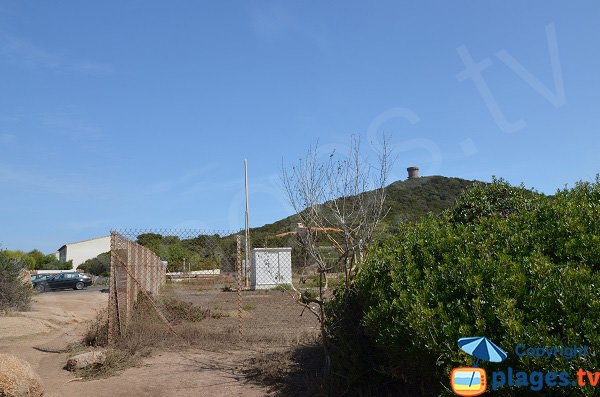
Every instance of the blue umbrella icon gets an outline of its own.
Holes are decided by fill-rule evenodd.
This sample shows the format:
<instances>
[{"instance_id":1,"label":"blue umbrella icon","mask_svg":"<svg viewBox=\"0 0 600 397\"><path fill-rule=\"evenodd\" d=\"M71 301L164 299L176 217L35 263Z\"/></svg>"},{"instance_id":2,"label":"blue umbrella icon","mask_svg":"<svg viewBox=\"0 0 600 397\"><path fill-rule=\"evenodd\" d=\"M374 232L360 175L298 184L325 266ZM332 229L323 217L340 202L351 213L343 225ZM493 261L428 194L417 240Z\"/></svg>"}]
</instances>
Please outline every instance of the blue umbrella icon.
<instances>
[{"instance_id":1,"label":"blue umbrella icon","mask_svg":"<svg viewBox=\"0 0 600 397\"><path fill-rule=\"evenodd\" d=\"M485 337L467 337L458 339L458 345L462 350L476 359L474 365L476 367L479 360L494 362L501 362L507 358L507 353L488 339Z\"/></svg>"},{"instance_id":2,"label":"blue umbrella icon","mask_svg":"<svg viewBox=\"0 0 600 397\"><path fill-rule=\"evenodd\" d=\"M458 346L465 352L475 358L473 366L477 368L479 360L494 362L501 362L507 358L507 353L485 337L467 337L458 339ZM469 385L470 387L473 380L474 372Z\"/></svg>"}]
</instances>

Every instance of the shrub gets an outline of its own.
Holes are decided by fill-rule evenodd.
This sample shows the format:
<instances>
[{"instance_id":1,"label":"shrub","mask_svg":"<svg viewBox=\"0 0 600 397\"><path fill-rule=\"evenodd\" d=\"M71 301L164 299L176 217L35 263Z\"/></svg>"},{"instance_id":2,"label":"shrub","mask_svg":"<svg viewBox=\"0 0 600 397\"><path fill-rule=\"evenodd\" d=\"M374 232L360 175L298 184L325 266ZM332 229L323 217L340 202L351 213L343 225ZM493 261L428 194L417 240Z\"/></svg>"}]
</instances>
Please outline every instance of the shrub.
<instances>
[{"instance_id":1,"label":"shrub","mask_svg":"<svg viewBox=\"0 0 600 397\"><path fill-rule=\"evenodd\" d=\"M89 323L83 338L83 344L86 346L91 346L95 347L106 346L108 345L108 325L107 310L97 312L96 318L93 321Z\"/></svg>"},{"instance_id":2,"label":"shrub","mask_svg":"<svg viewBox=\"0 0 600 397\"><path fill-rule=\"evenodd\" d=\"M191 322L197 322L211 316L211 312L210 309L204 309L189 302L178 300L174 298L166 298L162 300L164 314L168 320L173 323L179 323L184 321Z\"/></svg>"},{"instance_id":3,"label":"shrub","mask_svg":"<svg viewBox=\"0 0 600 397\"><path fill-rule=\"evenodd\" d=\"M4 252L0 250L0 310L25 310L29 308L31 297L31 286L29 276L25 271L26 264L22 261L18 259L12 258Z\"/></svg>"},{"instance_id":4,"label":"shrub","mask_svg":"<svg viewBox=\"0 0 600 397\"><path fill-rule=\"evenodd\" d=\"M97 257L85 261L85 262L78 266L78 268L84 271L93 275L99 276L108 275L110 270L110 262L111 258L110 256L110 252L106 252L98 255Z\"/></svg>"},{"instance_id":5,"label":"shrub","mask_svg":"<svg viewBox=\"0 0 600 397\"><path fill-rule=\"evenodd\" d=\"M491 216L496 216L505 218L514 213L526 211L532 209L540 195L521 186L517 188L511 186L503 179L496 179L494 176L492 184L476 183L470 188L464 191L458 198L456 202L446 213L454 223L473 223Z\"/></svg>"},{"instance_id":6,"label":"shrub","mask_svg":"<svg viewBox=\"0 0 600 397\"><path fill-rule=\"evenodd\" d=\"M484 335L509 351L509 358L501 367L509 366L526 371L567 371L573 374L580 368L600 368L600 356L592 355L580 360L533 360L517 357L511 350L518 342L530 346L551 346L587 345L600 348L600 331L597 326L600 310L598 287L600 281L600 177L593 183L579 183L572 189L560 190L554 197L546 197L497 181L487 186L477 186L460 197L455 207L438 216L428 216L417 224L404 224L397 234L378 246L372 247L366 263L359 273L351 291L338 294L328 308L330 319L328 327L332 344L333 373L344 371L344 382L357 390L365 387L360 381L383 378L413 386L419 395L451 394L439 385L447 386L450 368L471 364L471 357L461 353L456 344L459 337ZM593 395L593 388L564 388L551 389L552 395ZM529 391L522 388L499 391L496 395ZM494 368L498 364L482 363L484 367Z\"/></svg>"},{"instance_id":7,"label":"shrub","mask_svg":"<svg viewBox=\"0 0 600 397\"><path fill-rule=\"evenodd\" d=\"M25 269L30 270L69 270L73 268L72 260L64 262L59 260L53 255L45 255L38 250L33 250L27 253L18 250L14 251L6 250L2 254L12 259L19 261Z\"/></svg>"},{"instance_id":8,"label":"shrub","mask_svg":"<svg viewBox=\"0 0 600 397\"><path fill-rule=\"evenodd\" d=\"M291 290L291 284L278 284L278 285L272 288L271 290L274 291L286 292Z\"/></svg>"}]
</instances>

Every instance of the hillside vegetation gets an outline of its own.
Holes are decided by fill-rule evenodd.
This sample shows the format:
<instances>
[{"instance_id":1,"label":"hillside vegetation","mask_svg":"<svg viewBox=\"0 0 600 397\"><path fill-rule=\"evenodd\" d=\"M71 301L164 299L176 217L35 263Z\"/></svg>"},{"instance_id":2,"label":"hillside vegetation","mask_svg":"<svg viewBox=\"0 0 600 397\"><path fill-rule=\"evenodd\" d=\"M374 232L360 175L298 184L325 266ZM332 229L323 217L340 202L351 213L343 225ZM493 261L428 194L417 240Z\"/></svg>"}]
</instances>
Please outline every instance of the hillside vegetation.
<instances>
[{"instance_id":1,"label":"hillside vegetation","mask_svg":"<svg viewBox=\"0 0 600 397\"><path fill-rule=\"evenodd\" d=\"M414 221L429 213L438 213L452 205L463 190L473 185L474 181L438 176L434 176L395 182L388 186L386 206L389 212L380 227L380 233L384 234L398 226L402 221ZM178 236L164 236L154 233L146 233L137 236L137 242L149 248L163 260L169 262L169 271L183 271L188 269L199 270L220 268L224 271L233 271L236 252L234 236L202 235L185 238ZM292 259L294 268L306 265L306 259L294 236L276 237L279 233L292 231L298 222L297 217L293 215L273 223L251 229L251 238L253 247L275 247L288 246L293 248ZM332 252L332 263L338 258Z\"/></svg>"},{"instance_id":2,"label":"hillside vegetation","mask_svg":"<svg viewBox=\"0 0 600 397\"><path fill-rule=\"evenodd\" d=\"M389 208L389 212L386 217L382 226L392 227L406 220L415 221L430 212L437 213L452 206L462 191L473 185L476 181L440 176L431 176L395 182L387 186L386 191L387 196L385 206ZM260 234L275 234L292 230L298 221L296 216L292 215L270 224L250 229L251 231Z\"/></svg>"}]
</instances>

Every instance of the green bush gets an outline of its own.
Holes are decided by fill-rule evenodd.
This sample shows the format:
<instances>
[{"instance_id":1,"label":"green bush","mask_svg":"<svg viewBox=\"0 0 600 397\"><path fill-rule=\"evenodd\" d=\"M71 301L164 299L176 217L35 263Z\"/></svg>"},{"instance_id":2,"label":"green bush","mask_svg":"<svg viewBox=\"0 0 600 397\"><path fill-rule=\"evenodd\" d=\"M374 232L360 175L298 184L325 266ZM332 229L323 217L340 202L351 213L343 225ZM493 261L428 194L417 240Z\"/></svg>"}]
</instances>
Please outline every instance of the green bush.
<instances>
[{"instance_id":1,"label":"green bush","mask_svg":"<svg viewBox=\"0 0 600 397\"><path fill-rule=\"evenodd\" d=\"M45 255L38 250L33 250L29 252L5 250L4 253L8 257L18 261L23 264L24 268L28 270L68 270L72 269L73 265L71 260L66 262L58 260L53 254Z\"/></svg>"},{"instance_id":2,"label":"green bush","mask_svg":"<svg viewBox=\"0 0 600 397\"><path fill-rule=\"evenodd\" d=\"M26 264L22 261L13 258L8 255L4 251L0 251L0 310L25 310L29 308L31 297L31 287L29 274L24 272Z\"/></svg>"},{"instance_id":3,"label":"green bush","mask_svg":"<svg viewBox=\"0 0 600 397\"><path fill-rule=\"evenodd\" d=\"M371 249L367 261L359 273L351 291L339 293L328 307L330 340L333 346L332 373L345 373L338 380L358 392L371 378L411 385L421 395L453 395L440 385L448 386L451 367L471 365L471 357L461 352L455 343L459 337L484 335L509 351L509 358L502 364L481 363L488 369L511 367L526 371L567 371L574 375L578 368L599 370L600 356L594 355L578 360L533 360L516 357L512 349L518 342L530 346L550 346L586 345L600 349L600 329L596 326L600 315L600 177L593 183L579 183L572 189L559 191L555 196L547 197L496 180L490 185L474 187L461 196L454 207L437 216L428 216L419 223L402 225L393 237ZM595 392L589 388L548 388L536 395L592 396ZM511 395L530 392L528 388L501 389L494 395Z\"/></svg>"},{"instance_id":4,"label":"green bush","mask_svg":"<svg viewBox=\"0 0 600 397\"><path fill-rule=\"evenodd\" d=\"M193 271L217 269L221 268L224 263L230 263L235 256L235 242L232 236L228 238L222 238L218 235L199 235L195 237L187 239L181 239L176 236L164 236L154 233L146 233L138 235L136 242L148 248L163 260L168 262L169 267L168 271L177 272L181 271L185 272L189 270ZM235 270L227 267L223 270L228 271Z\"/></svg>"},{"instance_id":5,"label":"green bush","mask_svg":"<svg viewBox=\"0 0 600 397\"><path fill-rule=\"evenodd\" d=\"M109 274L110 270L110 261L111 259L110 252L109 252L99 254L96 258L89 259L77 267L87 273L94 275L100 276Z\"/></svg>"}]
</instances>

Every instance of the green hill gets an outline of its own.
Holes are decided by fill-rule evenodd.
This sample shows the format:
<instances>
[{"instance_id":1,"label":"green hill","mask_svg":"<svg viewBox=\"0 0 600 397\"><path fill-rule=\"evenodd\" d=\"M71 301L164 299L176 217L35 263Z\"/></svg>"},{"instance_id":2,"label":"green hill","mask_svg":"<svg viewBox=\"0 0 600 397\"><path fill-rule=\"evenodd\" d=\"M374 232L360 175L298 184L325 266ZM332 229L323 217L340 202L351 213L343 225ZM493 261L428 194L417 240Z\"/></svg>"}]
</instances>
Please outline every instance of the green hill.
<instances>
[{"instance_id":1,"label":"green hill","mask_svg":"<svg viewBox=\"0 0 600 397\"><path fill-rule=\"evenodd\" d=\"M452 205L461 192L477 182L458 178L439 176L430 176L402 181L397 181L387 186L387 196L386 205L390 210L383 223L387 226L393 226L403 221L415 221L429 212L438 213ZM251 232L259 234L275 234L291 230L298 221L297 216L293 215L275 222L251 229Z\"/></svg>"},{"instance_id":2,"label":"green hill","mask_svg":"<svg viewBox=\"0 0 600 397\"><path fill-rule=\"evenodd\" d=\"M451 178L439 176L433 176L394 182L387 187L387 197L386 206L390 210L381 224L381 231L387 231L404 221L415 221L430 212L438 213L454 204L460 193L476 182L457 178ZM233 271L236 253L236 245L234 235L221 236L217 235L208 235L192 236L188 238L150 233L146 233L137 236L137 242L149 248L164 260L169 262L170 270L179 271L183 269L184 260L194 270L220 268L225 271ZM298 217L293 215L273 223L251 229L252 246L261 247L295 246L295 239L287 237L276 237L276 234L292 230L298 222ZM294 250L295 262L302 262L300 251Z\"/></svg>"}]
</instances>

